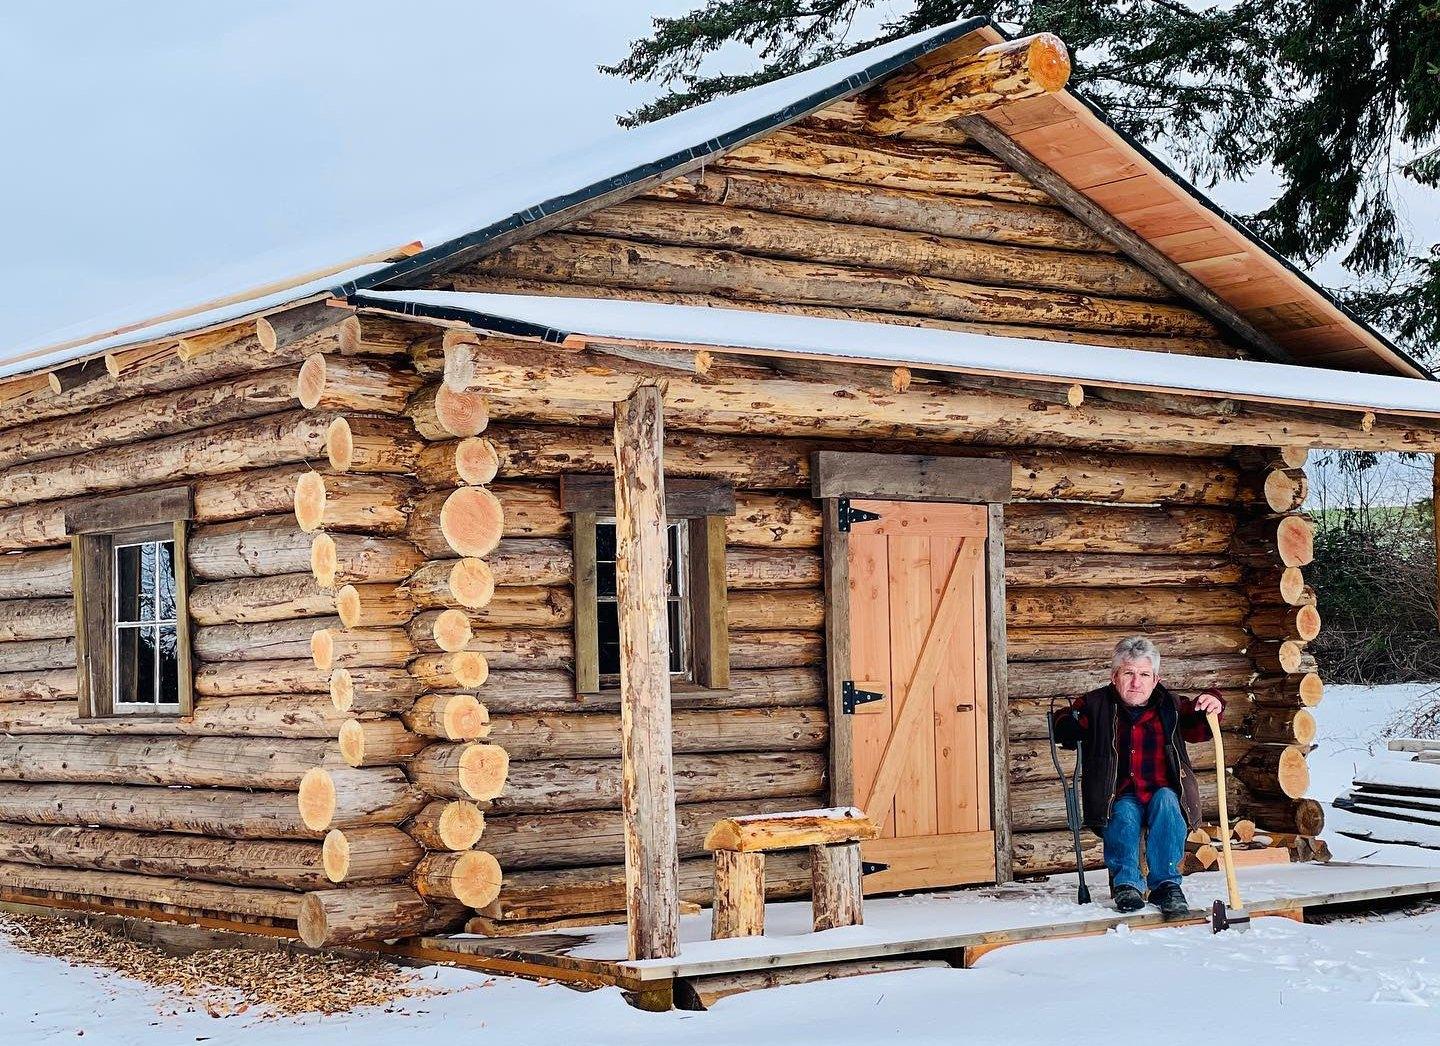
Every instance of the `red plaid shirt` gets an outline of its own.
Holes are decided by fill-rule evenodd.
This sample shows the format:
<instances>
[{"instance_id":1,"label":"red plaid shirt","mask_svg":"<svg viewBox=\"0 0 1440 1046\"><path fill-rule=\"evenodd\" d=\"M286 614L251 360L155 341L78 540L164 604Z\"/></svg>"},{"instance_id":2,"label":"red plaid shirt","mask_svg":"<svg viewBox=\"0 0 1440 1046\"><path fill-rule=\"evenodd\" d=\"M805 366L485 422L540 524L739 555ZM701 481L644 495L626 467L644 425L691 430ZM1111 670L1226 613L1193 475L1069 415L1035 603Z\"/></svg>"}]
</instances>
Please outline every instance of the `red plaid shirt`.
<instances>
[{"instance_id":1,"label":"red plaid shirt","mask_svg":"<svg viewBox=\"0 0 1440 1046\"><path fill-rule=\"evenodd\" d=\"M1116 797L1132 792L1141 803L1148 803L1155 791L1162 787L1176 788L1176 783L1172 780L1165 754L1165 736L1156 701L1154 696L1133 722L1121 700L1116 702L1115 719L1117 766ZM1182 741L1201 742L1210 737L1205 715L1195 710L1193 699L1176 696L1179 719L1178 728ZM1089 723L1082 697L1078 697L1070 705L1078 712L1082 731L1088 731ZM1219 698L1217 690L1204 691Z\"/></svg>"}]
</instances>

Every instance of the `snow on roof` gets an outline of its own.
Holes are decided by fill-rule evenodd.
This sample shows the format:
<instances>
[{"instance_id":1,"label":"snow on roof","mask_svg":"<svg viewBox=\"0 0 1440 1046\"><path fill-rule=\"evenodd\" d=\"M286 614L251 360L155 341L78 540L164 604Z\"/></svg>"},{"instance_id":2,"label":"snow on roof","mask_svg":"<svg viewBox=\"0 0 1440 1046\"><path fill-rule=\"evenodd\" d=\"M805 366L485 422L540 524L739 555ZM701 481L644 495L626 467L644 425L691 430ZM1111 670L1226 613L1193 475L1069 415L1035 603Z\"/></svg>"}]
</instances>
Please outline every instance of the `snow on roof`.
<instances>
[{"instance_id":1,"label":"snow on roof","mask_svg":"<svg viewBox=\"0 0 1440 1046\"><path fill-rule=\"evenodd\" d=\"M129 346L162 340L225 325L248 316L273 311L288 305L326 297L337 283L362 277L385 267L384 263L374 263L356 267L283 290L178 318L147 325L123 333L53 349L38 348L0 359L0 379L28 372L48 370L83 358L93 357Z\"/></svg>"},{"instance_id":2,"label":"snow on roof","mask_svg":"<svg viewBox=\"0 0 1440 1046\"><path fill-rule=\"evenodd\" d=\"M1440 415L1440 383L1421 379L1338 371L1279 363L1224 359L926 328L741 310L603 299L414 290L362 292L350 298L356 304L420 317L465 321L480 329L558 343L571 336L697 346L735 352L801 356L1098 384L1414 414Z\"/></svg>"}]
</instances>

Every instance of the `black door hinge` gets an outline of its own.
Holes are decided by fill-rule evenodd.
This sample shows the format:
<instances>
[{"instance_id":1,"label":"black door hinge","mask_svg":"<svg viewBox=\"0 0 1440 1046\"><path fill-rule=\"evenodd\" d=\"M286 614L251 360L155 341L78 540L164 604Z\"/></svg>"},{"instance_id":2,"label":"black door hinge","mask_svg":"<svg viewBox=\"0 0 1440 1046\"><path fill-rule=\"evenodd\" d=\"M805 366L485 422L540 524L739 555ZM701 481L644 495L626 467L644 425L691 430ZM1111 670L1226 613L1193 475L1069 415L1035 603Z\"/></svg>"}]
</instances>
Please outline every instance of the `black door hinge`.
<instances>
[{"instance_id":1,"label":"black door hinge","mask_svg":"<svg viewBox=\"0 0 1440 1046\"><path fill-rule=\"evenodd\" d=\"M838 529L843 532L849 532L854 523L875 521L881 518L879 513L852 507L850 500L842 497L838 502Z\"/></svg>"},{"instance_id":2,"label":"black door hinge","mask_svg":"<svg viewBox=\"0 0 1440 1046\"><path fill-rule=\"evenodd\" d=\"M845 714L853 714L858 705L886 699L885 693L857 689L853 680L845 680L842 684L842 709Z\"/></svg>"},{"instance_id":3,"label":"black door hinge","mask_svg":"<svg viewBox=\"0 0 1440 1046\"><path fill-rule=\"evenodd\" d=\"M890 865L883 863L862 861L861 868L862 876L878 873L889 869Z\"/></svg>"}]
</instances>

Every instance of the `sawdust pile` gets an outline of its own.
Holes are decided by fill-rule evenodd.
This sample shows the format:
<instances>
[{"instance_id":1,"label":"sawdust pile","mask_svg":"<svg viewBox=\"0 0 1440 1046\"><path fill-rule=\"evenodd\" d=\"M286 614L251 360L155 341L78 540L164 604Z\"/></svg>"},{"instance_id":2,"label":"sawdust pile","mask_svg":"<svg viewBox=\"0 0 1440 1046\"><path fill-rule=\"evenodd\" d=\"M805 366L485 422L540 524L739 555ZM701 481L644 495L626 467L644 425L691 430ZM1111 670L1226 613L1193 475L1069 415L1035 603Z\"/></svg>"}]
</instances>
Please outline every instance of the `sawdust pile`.
<instances>
[{"instance_id":1,"label":"sawdust pile","mask_svg":"<svg viewBox=\"0 0 1440 1046\"><path fill-rule=\"evenodd\" d=\"M16 914L0 916L0 933L22 951L63 959L72 965L97 966L162 989L181 1010L205 1011L213 1017L234 1016L254 1009L262 1016L287 1016L311 1013L332 1014L369 1006L392 1007L394 1003L443 993L426 985L419 975L384 962L315 954L224 949L202 950L179 956L82 922Z\"/></svg>"}]
</instances>

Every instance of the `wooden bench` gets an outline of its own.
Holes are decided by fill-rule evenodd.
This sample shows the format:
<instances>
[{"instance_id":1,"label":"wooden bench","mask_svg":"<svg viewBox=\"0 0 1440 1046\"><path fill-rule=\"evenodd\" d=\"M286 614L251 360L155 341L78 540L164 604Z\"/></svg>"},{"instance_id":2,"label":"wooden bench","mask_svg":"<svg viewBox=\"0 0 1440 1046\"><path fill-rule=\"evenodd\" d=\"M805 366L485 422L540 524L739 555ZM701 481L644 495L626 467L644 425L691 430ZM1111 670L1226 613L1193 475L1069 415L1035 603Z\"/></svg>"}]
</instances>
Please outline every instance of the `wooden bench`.
<instances>
[{"instance_id":1,"label":"wooden bench","mask_svg":"<svg viewBox=\"0 0 1440 1046\"><path fill-rule=\"evenodd\" d=\"M813 925L815 931L863 923L861 841L877 838L879 829L861 810L851 807L726 818L717 822L706 836L705 847L713 852L714 876L712 940L763 934L765 903L765 852L806 848L811 853Z\"/></svg>"}]
</instances>

